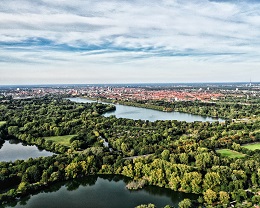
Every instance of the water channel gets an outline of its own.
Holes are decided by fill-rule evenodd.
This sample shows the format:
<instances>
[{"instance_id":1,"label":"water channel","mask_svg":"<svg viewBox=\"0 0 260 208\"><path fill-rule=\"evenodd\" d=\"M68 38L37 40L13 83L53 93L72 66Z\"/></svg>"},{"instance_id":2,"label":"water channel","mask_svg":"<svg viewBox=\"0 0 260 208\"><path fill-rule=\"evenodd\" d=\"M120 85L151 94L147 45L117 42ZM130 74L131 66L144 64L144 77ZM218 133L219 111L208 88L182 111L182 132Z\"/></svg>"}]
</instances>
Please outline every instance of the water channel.
<instances>
[{"instance_id":1,"label":"water channel","mask_svg":"<svg viewBox=\"0 0 260 208\"><path fill-rule=\"evenodd\" d=\"M20 160L25 160L31 158L35 158L43 156L44 157L53 155L53 153L45 150L41 150L35 146L28 145L20 141L15 139L11 139L4 142L2 146L0 146L0 162L5 161L7 162L11 161Z\"/></svg>"},{"instance_id":2,"label":"water channel","mask_svg":"<svg viewBox=\"0 0 260 208\"><path fill-rule=\"evenodd\" d=\"M198 197L193 194L188 194L172 191L168 189L151 186L149 186L141 190L133 191L126 190L126 182L130 179L120 176L115 175L113 176L92 176L79 179L75 179L70 181L58 183L38 193L32 194L31 196L23 198L18 202L14 202L4 206L0 206L0 208L5 207L12 207L19 208L17 207L35 208L42 207L55 208L59 207L68 208L74 207L81 208L133 208L141 204L153 203L158 208L164 207L166 205L170 205L176 207L181 200L185 198L195 199Z\"/></svg>"},{"instance_id":3,"label":"water channel","mask_svg":"<svg viewBox=\"0 0 260 208\"><path fill-rule=\"evenodd\" d=\"M120 104L116 104L116 110L114 111L105 113L104 116L109 117L110 115L114 115L118 118L125 118L137 120L141 119L142 120L156 121L157 120L174 120L190 122L199 121L205 122L207 121L211 122L215 121L224 122L225 120L217 118L207 117L186 113L178 112L166 112L149 109L136 107L121 105ZM80 103L95 102L97 102L89 99L83 98L69 98L69 100ZM104 103L107 104L109 103Z\"/></svg>"}]
</instances>

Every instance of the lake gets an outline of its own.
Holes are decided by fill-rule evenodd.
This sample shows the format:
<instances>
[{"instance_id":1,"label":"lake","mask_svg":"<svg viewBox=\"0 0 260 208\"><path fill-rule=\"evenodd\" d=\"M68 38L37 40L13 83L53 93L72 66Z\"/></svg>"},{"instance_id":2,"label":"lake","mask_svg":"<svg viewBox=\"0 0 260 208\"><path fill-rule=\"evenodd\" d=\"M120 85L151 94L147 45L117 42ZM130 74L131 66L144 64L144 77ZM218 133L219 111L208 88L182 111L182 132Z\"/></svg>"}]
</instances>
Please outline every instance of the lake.
<instances>
[{"instance_id":1,"label":"lake","mask_svg":"<svg viewBox=\"0 0 260 208\"><path fill-rule=\"evenodd\" d=\"M177 207L178 203L185 198L197 199L197 195L177 192L168 189L151 186L145 187L144 189L135 191L130 191L125 187L126 183L129 179L125 177L114 175L107 176L101 175L103 176L91 176L79 179L75 179L70 181L58 183L40 192L24 198L19 201L0 207L17 207L36 208L40 207L57 208L57 207L68 208L74 207L81 208L123 208L133 208L141 204L153 203L158 208L164 207L165 205L169 205Z\"/></svg>"},{"instance_id":2,"label":"lake","mask_svg":"<svg viewBox=\"0 0 260 208\"><path fill-rule=\"evenodd\" d=\"M45 150L41 150L39 149L35 146L27 145L18 140L14 139L12 139L4 142L3 146L0 146L0 162L4 161L8 162L10 161L14 161L18 159L21 160L25 160L31 158L35 158L43 156L49 156L53 155L53 153Z\"/></svg>"},{"instance_id":3,"label":"lake","mask_svg":"<svg viewBox=\"0 0 260 208\"><path fill-rule=\"evenodd\" d=\"M112 115L116 116L118 118L125 118L137 120L141 119L142 120L156 121L157 120L173 120L184 121L188 122L201 121L205 122L207 121L211 122L215 121L224 122L225 120L217 118L207 117L186 113L178 112L166 112L149 109L137 107L128 106L117 104L115 105L117 110L109 112L108 112L104 114L104 116L108 117ZM89 99L83 98L69 98L69 100L80 103L95 102L97 102ZM109 104L109 103L102 102L102 103Z\"/></svg>"}]
</instances>

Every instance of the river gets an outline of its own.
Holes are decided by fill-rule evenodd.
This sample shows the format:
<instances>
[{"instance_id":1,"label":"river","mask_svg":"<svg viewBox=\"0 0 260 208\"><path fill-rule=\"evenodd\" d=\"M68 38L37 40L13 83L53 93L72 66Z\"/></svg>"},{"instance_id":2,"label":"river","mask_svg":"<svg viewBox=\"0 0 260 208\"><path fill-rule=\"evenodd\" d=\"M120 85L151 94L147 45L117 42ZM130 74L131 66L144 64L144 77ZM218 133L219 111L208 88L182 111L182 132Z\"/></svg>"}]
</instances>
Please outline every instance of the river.
<instances>
[{"instance_id":1,"label":"river","mask_svg":"<svg viewBox=\"0 0 260 208\"><path fill-rule=\"evenodd\" d=\"M149 109L137 107L128 106L117 104L116 105L116 110L114 111L108 112L103 115L107 117L113 115L117 117L118 118L125 118L137 120L141 119L142 120L156 121L157 120L174 120L190 122L199 121L205 122L207 121L211 122L215 121L224 122L225 120L217 118L208 117L179 112L166 112ZM80 103L95 102L97 102L89 99L83 98L69 98L69 100ZM109 103L101 102L107 104Z\"/></svg>"},{"instance_id":2,"label":"river","mask_svg":"<svg viewBox=\"0 0 260 208\"><path fill-rule=\"evenodd\" d=\"M57 207L68 208L74 207L81 208L87 208L85 207L94 208L133 208L141 204L153 203L158 208L164 207L166 205L170 205L176 207L181 200L185 198L196 199L198 195L191 194L187 194L173 191L168 189L151 186L148 186L141 190L133 191L126 190L126 183L129 179L125 177L115 175L107 176L109 175L104 176L91 176L79 179L75 179L70 181L58 183L38 193L36 193L28 197L23 198L18 202L14 202L1 207L17 207L36 208L40 207L57 208Z\"/></svg>"}]
</instances>

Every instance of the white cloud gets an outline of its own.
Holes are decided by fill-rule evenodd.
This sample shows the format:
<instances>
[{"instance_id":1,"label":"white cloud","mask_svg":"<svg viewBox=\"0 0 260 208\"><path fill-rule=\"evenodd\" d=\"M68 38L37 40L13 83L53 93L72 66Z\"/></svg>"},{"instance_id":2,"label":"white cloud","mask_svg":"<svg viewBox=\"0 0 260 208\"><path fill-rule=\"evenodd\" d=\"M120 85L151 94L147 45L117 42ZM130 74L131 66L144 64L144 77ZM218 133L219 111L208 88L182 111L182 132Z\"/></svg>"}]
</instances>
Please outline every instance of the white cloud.
<instances>
[{"instance_id":1,"label":"white cloud","mask_svg":"<svg viewBox=\"0 0 260 208\"><path fill-rule=\"evenodd\" d=\"M113 0L87 1L77 0L73 1L61 0L41 0L37 1L31 0L2 0L0 4L0 66L4 66L5 70L17 67L24 71L27 65L32 66L36 65L45 72L48 67L62 71L67 66L75 66L82 72L88 68L110 70L113 77L120 77L119 67L125 67L132 71L136 66L145 81L145 72L153 68L154 72L148 73L155 78L161 77L166 79L170 69L182 68L182 75L177 73L179 77L188 77L194 65L199 66L195 69L201 73L205 70L205 74L220 74L219 80L223 71L222 67L226 69L225 73L233 73L237 70L246 70L240 77L242 81L249 66L253 69L259 66L260 46L260 3L232 2L216 2L204 0L184 1L179 0L171 1L167 0L159 1L125 1ZM160 67L160 72L165 71L164 75L158 76L154 66ZM211 71L206 71L214 65L217 70ZM7 73L1 67L0 74ZM253 71L256 75L260 76L259 72ZM160 65L154 64L155 59ZM236 65L236 69L230 68ZM99 75L93 75L98 79ZM118 70L113 70L114 66Z\"/></svg>"}]
</instances>

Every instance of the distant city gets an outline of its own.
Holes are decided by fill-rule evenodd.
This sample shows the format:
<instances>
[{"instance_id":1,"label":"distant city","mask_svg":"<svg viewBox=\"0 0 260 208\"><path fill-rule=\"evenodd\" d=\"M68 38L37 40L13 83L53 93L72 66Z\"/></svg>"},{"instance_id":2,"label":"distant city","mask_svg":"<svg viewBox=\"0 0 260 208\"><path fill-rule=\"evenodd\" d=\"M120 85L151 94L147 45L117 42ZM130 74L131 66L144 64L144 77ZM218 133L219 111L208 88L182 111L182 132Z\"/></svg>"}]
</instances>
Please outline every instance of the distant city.
<instances>
[{"instance_id":1,"label":"distant city","mask_svg":"<svg viewBox=\"0 0 260 208\"><path fill-rule=\"evenodd\" d=\"M5 85L0 86L0 94L1 98L10 96L15 99L21 99L35 97L41 97L49 94L75 96L84 96L95 99L103 98L117 100L156 100L179 101L192 101L196 100L207 101L212 101L224 98L226 94L236 97L246 97L247 99L256 97L260 97L260 82L239 82L237 83L176 83L178 84L170 83L156 83L124 84L81 84L35 85Z\"/></svg>"}]
</instances>

